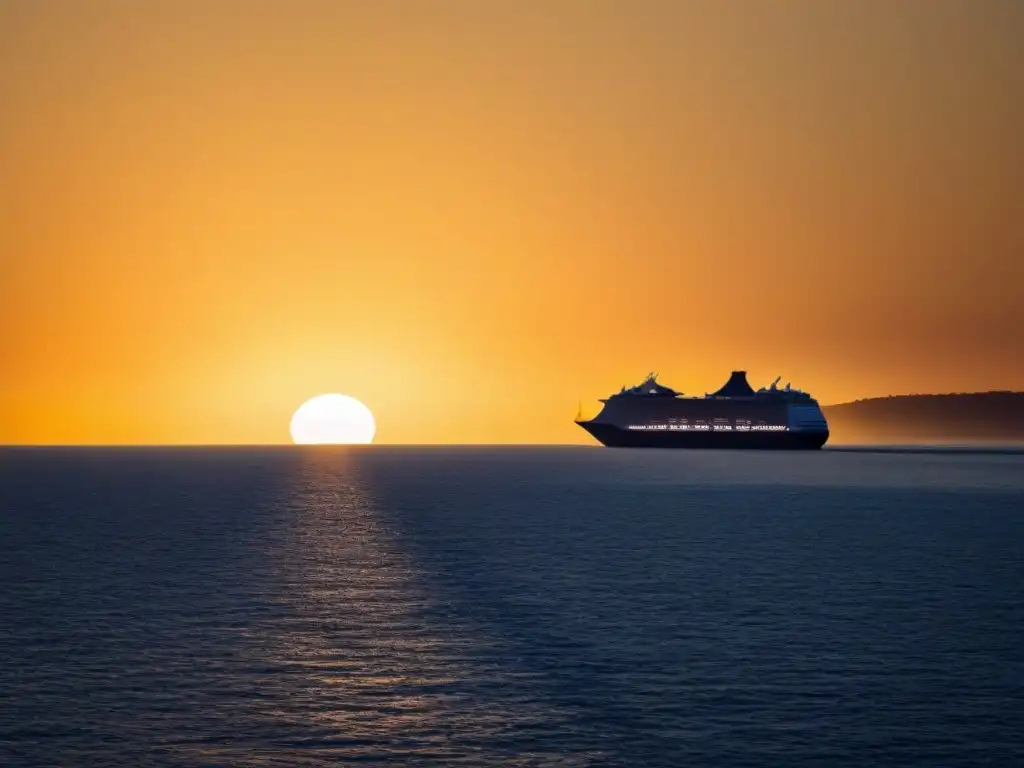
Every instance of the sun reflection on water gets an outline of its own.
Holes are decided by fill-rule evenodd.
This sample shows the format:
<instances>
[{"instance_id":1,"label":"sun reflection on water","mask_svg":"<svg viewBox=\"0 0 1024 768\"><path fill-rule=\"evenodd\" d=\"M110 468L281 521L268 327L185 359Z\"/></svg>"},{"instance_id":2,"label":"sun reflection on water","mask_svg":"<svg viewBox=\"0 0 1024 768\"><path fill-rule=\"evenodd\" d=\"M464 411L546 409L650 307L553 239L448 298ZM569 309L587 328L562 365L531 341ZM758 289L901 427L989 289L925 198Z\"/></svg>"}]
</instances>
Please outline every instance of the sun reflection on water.
<instances>
[{"instance_id":1,"label":"sun reflection on water","mask_svg":"<svg viewBox=\"0 0 1024 768\"><path fill-rule=\"evenodd\" d=\"M442 762L474 755L481 757L481 741L509 742L507 765L531 764L530 756L511 747L519 729L550 723L553 713L534 702L510 702L495 695L507 681L507 672L479 660L500 646L500 641L445 615L443 600L411 556L401 536L377 509L360 455L342 450L302 451L292 484L283 496L274 528L268 532L266 557L274 579L270 597L278 611L243 634L249 663L265 669L255 698L260 720L293 755L297 746L319 758L428 758ZM504 764L505 758L491 750L485 759L488 765ZM225 760L233 756L207 750L205 756Z\"/></svg>"}]
</instances>

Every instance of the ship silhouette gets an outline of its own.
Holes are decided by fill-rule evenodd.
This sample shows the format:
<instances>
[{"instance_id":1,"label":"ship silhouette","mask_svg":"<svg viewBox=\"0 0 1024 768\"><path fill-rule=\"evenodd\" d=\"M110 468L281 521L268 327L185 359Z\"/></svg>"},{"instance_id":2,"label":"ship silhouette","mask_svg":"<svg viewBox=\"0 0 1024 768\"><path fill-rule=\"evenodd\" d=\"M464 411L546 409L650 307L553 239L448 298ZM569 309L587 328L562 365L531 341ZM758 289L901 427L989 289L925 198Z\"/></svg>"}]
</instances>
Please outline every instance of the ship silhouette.
<instances>
[{"instance_id":1,"label":"ship silhouette","mask_svg":"<svg viewBox=\"0 0 1024 768\"><path fill-rule=\"evenodd\" d=\"M746 371L733 371L727 382L715 392L696 397L688 397L658 382L656 373L650 373L641 384L620 391L600 401L604 404L600 413L591 420L581 420L579 411L575 422L605 446L620 447L813 450L821 448L829 438L828 424L816 400L807 393L787 385L778 389L779 377L769 386L754 390L747 381Z\"/></svg>"}]
</instances>

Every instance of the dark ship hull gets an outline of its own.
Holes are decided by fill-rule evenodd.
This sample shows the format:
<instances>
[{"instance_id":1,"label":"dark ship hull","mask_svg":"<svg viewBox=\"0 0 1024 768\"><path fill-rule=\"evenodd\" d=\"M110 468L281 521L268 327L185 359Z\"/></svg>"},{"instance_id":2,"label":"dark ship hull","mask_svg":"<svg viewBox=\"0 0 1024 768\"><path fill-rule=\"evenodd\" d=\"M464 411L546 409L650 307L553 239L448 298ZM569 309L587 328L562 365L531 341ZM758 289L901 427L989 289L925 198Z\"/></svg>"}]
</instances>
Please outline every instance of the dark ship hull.
<instances>
[{"instance_id":1,"label":"dark ship hull","mask_svg":"<svg viewBox=\"0 0 1024 768\"><path fill-rule=\"evenodd\" d=\"M591 422L576 422L604 446L611 447L690 449L775 450L820 450L829 438L829 431L815 432L697 432L630 430L611 425Z\"/></svg>"},{"instance_id":2,"label":"dark ship hull","mask_svg":"<svg viewBox=\"0 0 1024 768\"><path fill-rule=\"evenodd\" d=\"M605 399L601 413L589 420L576 419L576 423L606 447L782 450L814 450L822 448L829 438L828 424L816 400L800 390L776 389L777 380L768 388L753 390L747 382L745 372L735 370L728 382L716 392L699 397L684 397L674 390L658 383L653 373L640 385L620 392Z\"/></svg>"}]
</instances>

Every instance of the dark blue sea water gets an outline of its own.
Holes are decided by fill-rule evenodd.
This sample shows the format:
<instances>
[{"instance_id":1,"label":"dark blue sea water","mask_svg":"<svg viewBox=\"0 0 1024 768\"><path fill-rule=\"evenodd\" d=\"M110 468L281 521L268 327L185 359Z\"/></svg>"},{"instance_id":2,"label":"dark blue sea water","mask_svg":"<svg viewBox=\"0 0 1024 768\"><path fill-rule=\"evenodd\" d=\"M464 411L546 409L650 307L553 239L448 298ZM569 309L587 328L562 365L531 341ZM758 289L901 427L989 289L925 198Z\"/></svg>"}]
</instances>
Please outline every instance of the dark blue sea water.
<instances>
[{"instance_id":1,"label":"dark blue sea water","mask_svg":"<svg viewBox=\"0 0 1024 768\"><path fill-rule=\"evenodd\" d=\"M0 766L325 766L358 759L367 765L768 766L1008 766L1024 764L1024 454L831 451L803 454L626 451L595 448L375 448L361 449L7 449L0 451Z\"/></svg>"}]
</instances>

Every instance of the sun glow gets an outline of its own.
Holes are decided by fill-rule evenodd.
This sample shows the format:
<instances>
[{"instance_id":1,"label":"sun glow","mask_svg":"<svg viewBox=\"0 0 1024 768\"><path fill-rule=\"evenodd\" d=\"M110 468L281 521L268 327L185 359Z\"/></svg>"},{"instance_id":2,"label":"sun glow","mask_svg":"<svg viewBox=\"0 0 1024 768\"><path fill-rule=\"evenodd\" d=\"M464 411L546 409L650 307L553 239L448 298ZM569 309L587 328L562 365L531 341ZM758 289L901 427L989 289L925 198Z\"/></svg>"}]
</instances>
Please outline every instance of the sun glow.
<instances>
[{"instance_id":1,"label":"sun glow","mask_svg":"<svg viewBox=\"0 0 1024 768\"><path fill-rule=\"evenodd\" d=\"M295 412L290 422L290 430L293 441L297 444L367 444L372 442L376 429L374 417L369 408L357 399L341 394L323 394L304 402Z\"/></svg>"}]
</instances>

